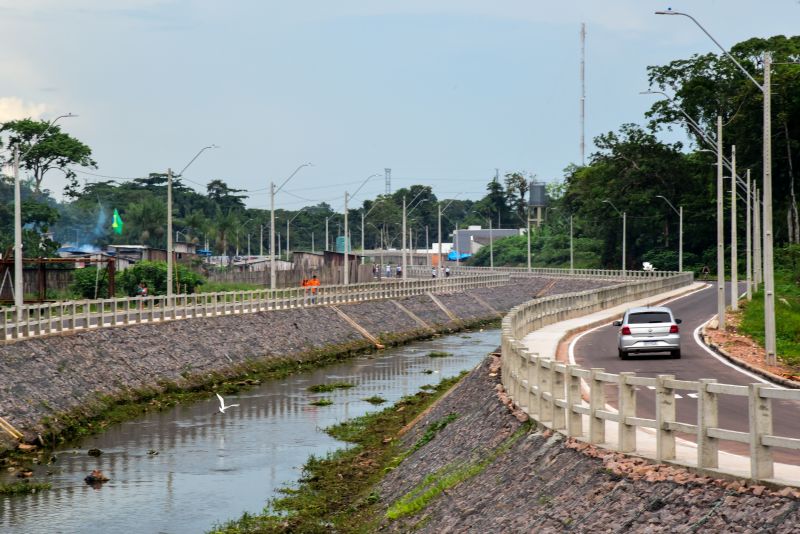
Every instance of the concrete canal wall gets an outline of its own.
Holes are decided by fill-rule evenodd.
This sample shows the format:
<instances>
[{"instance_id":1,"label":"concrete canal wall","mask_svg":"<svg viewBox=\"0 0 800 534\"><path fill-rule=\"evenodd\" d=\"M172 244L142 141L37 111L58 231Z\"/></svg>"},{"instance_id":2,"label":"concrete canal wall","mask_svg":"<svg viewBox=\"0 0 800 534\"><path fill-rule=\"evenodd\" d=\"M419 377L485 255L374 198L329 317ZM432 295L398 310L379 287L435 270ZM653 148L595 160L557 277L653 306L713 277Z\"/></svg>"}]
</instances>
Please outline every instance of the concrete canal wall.
<instances>
[{"instance_id":1,"label":"concrete canal wall","mask_svg":"<svg viewBox=\"0 0 800 534\"><path fill-rule=\"evenodd\" d=\"M63 413L91 418L99 408L98 397L135 397L137 390L167 387L170 383L184 388L225 378L240 378L256 366L290 360L312 360L322 355L368 349L373 344L363 331L385 344L458 328L465 324L494 319L514 306L538 296L577 291L613 284L609 281L533 277L516 279L508 286L473 289L460 293L424 295L381 301L371 301L333 307L304 308L89 330L9 342L0 345L0 416L23 434L26 441L33 441L43 432L56 432L65 426ZM14 445L7 434L0 432L0 450Z\"/></svg>"}]
</instances>

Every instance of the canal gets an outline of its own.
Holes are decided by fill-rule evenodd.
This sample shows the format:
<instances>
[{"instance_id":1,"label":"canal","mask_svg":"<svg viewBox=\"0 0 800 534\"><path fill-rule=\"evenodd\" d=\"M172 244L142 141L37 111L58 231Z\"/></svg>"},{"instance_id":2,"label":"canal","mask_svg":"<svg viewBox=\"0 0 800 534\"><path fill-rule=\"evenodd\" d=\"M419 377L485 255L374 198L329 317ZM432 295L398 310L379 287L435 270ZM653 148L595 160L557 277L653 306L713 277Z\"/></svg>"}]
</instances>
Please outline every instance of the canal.
<instances>
[{"instance_id":1,"label":"canal","mask_svg":"<svg viewBox=\"0 0 800 534\"><path fill-rule=\"evenodd\" d=\"M325 427L385 407L425 386L472 368L499 344L500 330L492 329L445 336L375 353L279 380L267 382L224 400L241 405L221 415L216 398L151 414L111 428L76 445L55 451L56 461L48 466L36 466L34 480L52 482L52 489L30 496L0 497L0 532L28 533L81 532L130 533L194 533L207 531L216 524L239 517L243 512L258 513L279 488L293 484L299 477L301 467L310 455L321 456L345 445L322 432ZM111 480L97 489L86 484L82 479L94 469L101 469ZM307 389L312 385L345 381L355 387L314 394ZM364 400L375 395L388 401L379 407ZM310 403L323 398L333 401L329 406L315 406ZM8 472L0 474L0 483L17 480ZM431 351L452 353L445 357L429 357ZM95 447L103 452L96 457L86 454Z\"/></svg>"}]
</instances>

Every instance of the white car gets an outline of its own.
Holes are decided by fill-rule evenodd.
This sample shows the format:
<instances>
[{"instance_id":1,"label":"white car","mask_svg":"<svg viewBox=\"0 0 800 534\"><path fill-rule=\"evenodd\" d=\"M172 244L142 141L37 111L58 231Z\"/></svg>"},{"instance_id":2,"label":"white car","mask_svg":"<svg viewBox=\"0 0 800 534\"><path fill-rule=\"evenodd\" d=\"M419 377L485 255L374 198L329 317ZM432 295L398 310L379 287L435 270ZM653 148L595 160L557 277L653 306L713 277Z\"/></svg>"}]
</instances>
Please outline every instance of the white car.
<instances>
[{"instance_id":1,"label":"white car","mask_svg":"<svg viewBox=\"0 0 800 534\"><path fill-rule=\"evenodd\" d=\"M682 319L675 319L670 307L636 307L626 311L621 321L614 321L614 326L620 327L618 338L618 354L620 359L626 359L631 353L643 353L668 352L672 358L681 358L679 325Z\"/></svg>"}]
</instances>

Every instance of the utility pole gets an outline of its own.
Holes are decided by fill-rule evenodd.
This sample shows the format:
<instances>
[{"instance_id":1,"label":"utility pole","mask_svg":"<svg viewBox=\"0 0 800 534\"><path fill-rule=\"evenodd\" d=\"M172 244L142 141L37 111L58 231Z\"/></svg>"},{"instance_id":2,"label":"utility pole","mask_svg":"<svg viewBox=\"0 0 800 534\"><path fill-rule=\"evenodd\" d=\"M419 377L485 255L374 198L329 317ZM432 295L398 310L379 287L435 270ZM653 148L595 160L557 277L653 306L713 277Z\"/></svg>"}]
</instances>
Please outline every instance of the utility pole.
<instances>
[{"instance_id":1,"label":"utility pole","mask_svg":"<svg viewBox=\"0 0 800 534\"><path fill-rule=\"evenodd\" d=\"M365 248L365 213L362 207L361 214L361 250L362 256L361 261L361 265L365 265L365 256L364 252Z\"/></svg>"},{"instance_id":2,"label":"utility pole","mask_svg":"<svg viewBox=\"0 0 800 534\"><path fill-rule=\"evenodd\" d=\"M440 201L438 204L438 228L437 232L438 238L438 255L437 266L438 274L441 275L443 271L442 240L442 209Z\"/></svg>"},{"instance_id":3,"label":"utility pole","mask_svg":"<svg viewBox=\"0 0 800 534\"><path fill-rule=\"evenodd\" d=\"M489 220L489 226L490 248L490 269L494 270L493 269L494 267L493 254L493 239L492 220L490 215Z\"/></svg>"},{"instance_id":4,"label":"utility pole","mask_svg":"<svg viewBox=\"0 0 800 534\"><path fill-rule=\"evenodd\" d=\"M771 142L771 56L770 52L765 52L763 59L764 74L763 93L763 163L764 213L764 296L766 364L771 365L776 365L776 336L774 278L773 247L772 171Z\"/></svg>"},{"instance_id":5,"label":"utility pole","mask_svg":"<svg viewBox=\"0 0 800 534\"><path fill-rule=\"evenodd\" d=\"M22 235L21 212L21 188L19 172L19 162L20 160L19 149L15 147L14 152L13 175L14 173L14 189L15 209L14 213L15 221L15 228L14 232L15 242L14 251L15 249L15 285L14 298L16 310L17 322L20 323L23 319L24 290L23 269L23 250Z\"/></svg>"},{"instance_id":6,"label":"utility pole","mask_svg":"<svg viewBox=\"0 0 800 534\"><path fill-rule=\"evenodd\" d=\"M530 213L530 203L528 203L527 210L526 224L527 242L527 271L529 274L532 270L531 249L531 236Z\"/></svg>"},{"instance_id":7,"label":"utility pole","mask_svg":"<svg viewBox=\"0 0 800 534\"><path fill-rule=\"evenodd\" d=\"M581 165L585 167L585 103L586 99L585 80L585 40L586 36L585 23L581 23L581 51L580 74L581 88L580 111L581 124L580 145Z\"/></svg>"},{"instance_id":8,"label":"utility pole","mask_svg":"<svg viewBox=\"0 0 800 534\"><path fill-rule=\"evenodd\" d=\"M746 186L747 190L746 205L747 212L746 217L746 292L746 296L748 301L752 300L752 225L752 201L751 182L750 169L748 169L746 173Z\"/></svg>"},{"instance_id":9,"label":"utility pole","mask_svg":"<svg viewBox=\"0 0 800 534\"><path fill-rule=\"evenodd\" d=\"M344 246L343 269L343 282L346 287L349 283L348 249L348 192L345 192L344 207Z\"/></svg>"},{"instance_id":10,"label":"utility pole","mask_svg":"<svg viewBox=\"0 0 800 534\"><path fill-rule=\"evenodd\" d=\"M717 237L717 300L719 331L725 331L725 280L724 257L724 215L723 210L724 200L723 155L722 117L718 115L717 120Z\"/></svg>"},{"instance_id":11,"label":"utility pole","mask_svg":"<svg viewBox=\"0 0 800 534\"><path fill-rule=\"evenodd\" d=\"M387 195L391 194L391 168L385 168L385 194Z\"/></svg>"},{"instance_id":12,"label":"utility pole","mask_svg":"<svg viewBox=\"0 0 800 534\"><path fill-rule=\"evenodd\" d=\"M736 197L737 193L736 186L736 146L732 144L731 151L731 160L732 170L731 183L732 187L731 194L731 261L731 305L732 311L738 311L738 260L737 237L737 226Z\"/></svg>"},{"instance_id":13,"label":"utility pole","mask_svg":"<svg viewBox=\"0 0 800 534\"><path fill-rule=\"evenodd\" d=\"M402 278L405 279L407 274L406 247L407 224L406 217L406 200L404 195L403 199L402 214L403 218L402 223L402 255L401 253L402 261Z\"/></svg>"},{"instance_id":14,"label":"utility pole","mask_svg":"<svg viewBox=\"0 0 800 534\"><path fill-rule=\"evenodd\" d=\"M763 275L762 228L760 189L756 186L753 192L754 211L753 220L754 258L754 291L758 291L759 286L763 281Z\"/></svg>"},{"instance_id":15,"label":"utility pole","mask_svg":"<svg viewBox=\"0 0 800 534\"><path fill-rule=\"evenodd\" d=\"M276 253L275 244L275 211L274 207L275 197L275 186L274 182L270 182L270 245L269 249L270 253L270 287L273 292L276 288L276 264L275 251Z\"/></svg>"},{"instance_id":16,"label":"utility pole","mask_svg":"<svg viewBox=\"0 0 800 534\"><path fill-rule=\"evenodd\" d=\"M172 181L173 177L171 167L167 172L167 264L167 306L171 307L173 303L173 235L172 212Z\"/></svg>"},{"instance_id":17,"label":"utility pole","mask_svg":"<svg viewBox=\"0 0 800 534\"><path fill-rule=\"evenodd\" d=\"M329 245L329 217L326 217L325 222L325 246L324 250L330 250Z\"/></svg>"},{"instance_id":18,"label":"utility pole","mask_svg":"<svg viewBox=\"0 0 800 534\"><path fill-rule=\"evenodd\" d=\"M623 223L622 246L622 273L623 277L626 276L626 217L626 213L627 212L623 211L622 216Z\"/></svg>"},{"instance_id":19,"label":"utility pole","mask_svg":"<svg viewBox=\"0 0 800 534\"><path fill-rule=\"evenodd\" d=\"M312 230L311 235L311 243L312 253L315 253L315 244L314 237L314 233Z\"/></svg>"},{"instance_id":20,"label":"utility pole","mask_svg":"<svg viewBox=\"0 0 800 534\"><path fill-rule=\"evenodd\" d=\"M573 235L573 215L570 215L570 274L574 274L574 256Z\"/></svg>"},{"instance_id":21,"label":"utility pole","mask_svg":"<svg viewBox=\"0 0 800 534\"><path fill-rule=\"evenodd\" d=\"M263 258L263 225L260 224L260 237L259 256Z\"/></svg>"}]
</instances>

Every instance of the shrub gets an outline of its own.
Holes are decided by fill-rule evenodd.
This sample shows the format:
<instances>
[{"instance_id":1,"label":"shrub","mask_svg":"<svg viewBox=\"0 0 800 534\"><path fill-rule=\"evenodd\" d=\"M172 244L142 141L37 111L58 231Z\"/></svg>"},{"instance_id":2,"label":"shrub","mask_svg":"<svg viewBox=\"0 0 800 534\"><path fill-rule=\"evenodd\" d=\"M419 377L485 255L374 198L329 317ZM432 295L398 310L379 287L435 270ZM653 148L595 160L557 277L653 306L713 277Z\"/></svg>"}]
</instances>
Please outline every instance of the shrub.
<instances>
[{"instance_id":1,"label":"shrub","mask_svg":"<svg viewBox=\"0 0 800 534\"><path fill-rule=\"evenodd\" d=\"M70 287L74 294L86 299L103 298L109 298L108 289L108 276L106 267L99 270L99 274L96 265L74 270L73 281ZM97 286L97 292L94 291Z\"/></svg>"},{"instance_id":2,"label":"shrub","mask_svg":"<svg viewBox=\"0 0 800 534\"><path fill-rule=\"evenodd\" d=\"M143 281L147 284L150 295L157 295L166 294L167 263L163 262L141 261L121 273L117 280L118 285L128 296L136 296L137 285ZM177 271L173 277L174 289L176 293L191 293L205 281L201 276L182 265L178 264Z\"/></svg>"}]
</instances>

